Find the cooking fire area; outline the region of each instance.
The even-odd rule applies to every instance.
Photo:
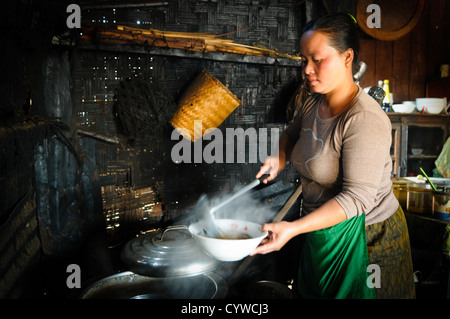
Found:
[[[212,238],[202,233],[206,224],[202,224],[202,217],[198,215],[199,206],[198,202],[185,217],[180,217],[167,226],[143,232],[113,248],[116,253],[116,260],[120,266],[118,272],[84,286],[84,290],[79,297],[84,298],[181,299],[188,299],[277,298],[281,299],[295,298],[295,293],[292,288],[299,249],[291,246],[279,252],[265,256],[260,255],[248,256],[249,250],[244,242],[250,239],[231,238],[223,239]],[[232,218],[234,212],[239,211],[239,219],[215,219],[216,222],[227,221],[234,225],[249,227],[255,221],[287,220],[298,217],[301,189],[292,183],[275,183],[254,190],[252,196],[243,195],[228,207],[224,206],[225,216]],[[198,237],[214,247],[208,252],[194,237]],[[259,209],[260,216],[245,216],[246,212],[253,211],[256,215]],[[201,230],[197,233],[191,228],[201,223]],[[249,210],[249,204],[254,206]],[[232,244],[239,241],[236,246]]]
[[[193,238],[193,234],[188,226],[202,221],[202,214],[198,214],[199,205],[198,201],[193,207],[186,210],[186,214],[167,222],[161,222],[156,228],[148,229],[145,225],[145,219],[136,218],[130,210],[124,210],[115,221],[116,227],[103,234],[98,234],[89,239],[76,253],[72,253],[66,257],[49,258],[39,266],[31,278],[26,298],[51,299],[57,298],[76,299],[245,299],[296,299],[295,280],[302,238],[296,238],[281,250],[267,255],[248,256],[248,250],[240,257],[230,252],[233,260],[220,260],[207,253]],[[298,218],[300,212],[302,187],[294,182],[276,182],[254,187],[250,193],[234,200],[228,208],[224,205],[220,215],[229,218],[239,213],[239,219],[223,219],[236,223],[248,224],[285,220],[292,220]],[[240,239],[218,239],[205,237],[214,241],[239,241]],[[221,201],[232,195],[228,194],[219,196]],[[241,243],[231,249],[243,249]],[[76,278],[77,269],[81,274],[81,278]],[[244,215],[250,212],[261,215]],[[77,268],[68,268],[69,264]]]

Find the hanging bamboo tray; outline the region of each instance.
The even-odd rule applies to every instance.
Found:
[[[195,141],[204,136],[207,130],[216,128],[238,107],[241,102],[233,93],[216,78],[204,69],[189,86],[181,97],[178,103],[178,109],[171,120],[171,124],[182,135],[186,138]]]

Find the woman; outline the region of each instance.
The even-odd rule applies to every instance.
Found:
[[[278,156],[268,158],[257,174],[257,178],[266,173],[271,173],[265,182],[274,179],[289,159],[300,175],[303,188],[303,208],[306,214],[295,221],[266,224],[262,227],[271,235],[255,250],[254,254],[264,254],[281,249],[292,238],[300,234],[305,234],[305,243],[301,253],[298,280],[300,296],[306,298],[415,298],[409,238],[405,218],[399,204],[392,191],[390,176],[392,164],[390,156],[391,136],[391,122],[375,100],[364,92],[353,80],[352,66],[357,62],[359,50],[358,30],[354,18],[347,14],[336,14],[322,17],[307,24],[304,29],[300,44],[304,70],[312,93],[299,109],[295,118],[281,136]]]

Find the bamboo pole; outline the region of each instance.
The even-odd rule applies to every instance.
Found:
[[[300,60],[300,57],[281,53],[277,51],[265,48],[234,43],[232,39],[223,39],[213,34],[205,33],[195,33],[168,31],[163,31],[152,29],[139,29],[118,25],[117,30],[111,29],[99,29],[87,28],[84,30],[82,38],[88,40],[120,44],[143,44],[151,46],[172,48],[175,49],[181,49],[200,52],[215,52],[219,51],[245,55],[250,55],[268,57],[279,57]]]

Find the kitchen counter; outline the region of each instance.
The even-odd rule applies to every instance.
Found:
[[[413,266],[417,277],[416,288],[417,298],[429,298],[446,299],[450,298],[450,247],[449,243],[450,229],[450,220],[437,219],[430,214],[426,214],[412,213],[405,210],[405,216],[407,221],[412,251]]]
[[[430,213],[421,214],[419,213],[414,213],[406,211],[405,210],[405,214],[407,217],[408,219],[408,216],[413,216],[416,218],[422,219],[425,220],[437,223],[448,225],[450,224],[450,220],[439,219],[435,217]]]

